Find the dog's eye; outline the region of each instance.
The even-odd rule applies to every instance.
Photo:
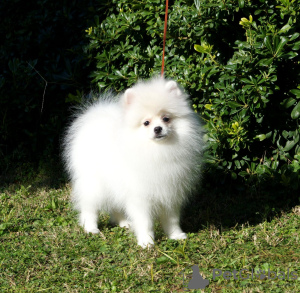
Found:
[[[163,117],[163,119],[161,119],[165,122],[169,122],[170,120],[170,118],[168,117]]]
[[[146,126],[147,126],[151,123],[148,121],[146,121],[143,123],[145,127]]]

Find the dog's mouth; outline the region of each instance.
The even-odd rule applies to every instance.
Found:
[[[157,140],[162,140],[166,138],[167,136],[168,135],[158,134],[154,136],[154,139]]]

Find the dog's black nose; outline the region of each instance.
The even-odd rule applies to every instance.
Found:
[[[161,133],[162,129],[162,127],[160,126],[158,126],[154,128],[155,135],[156,134],[157,134]]]

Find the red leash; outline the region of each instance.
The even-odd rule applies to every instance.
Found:
[[[168,0],[166,0],[166,4],[165,19],[164,28],[163,45],[163,52],[162,63],[161,76],[163,76],[164,72],[164,65],[165,49],[165,45],[166,37],[167,27],[168,11]]]

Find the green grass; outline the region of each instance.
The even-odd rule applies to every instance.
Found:
[[[98,235],[85,234],[77,224],[76,215],[72,210],[69,201],[70,187],[63,183],[53,187],[45,181],[30,178],[32,185],[20,184],[8,184],[0,190],[0,292],[184,292],[182,271],[187,285],[191,271],[191,266],[195,264],[199,265],[200,273],[211,282],[205,290],[191,290],[191,292],[300,292],[300,238],[299,234],[300,218],[300,209],[299,202],[292,207],[284,206],[282,202],[273,201],[270,193],[266,198],[243,194],[239,196],[211,189],[194,200],[184,211],[183,228],[190,233],[186,241],[168,241],[157,223],[156,228],[156,245],[152,248],[144,250],[137,246],[135,238],[127,229],[111,226],[107,216],[101,216],[99,223],[102,233]],[[256,271],[261,270],[277,272],[297,271],[297,280],[261,279],[255,276],[252,280],[237,280],[220,277],[212,280],[213,269],[219,269],[223,272],[244,269],[251,271],[252,267]]]

